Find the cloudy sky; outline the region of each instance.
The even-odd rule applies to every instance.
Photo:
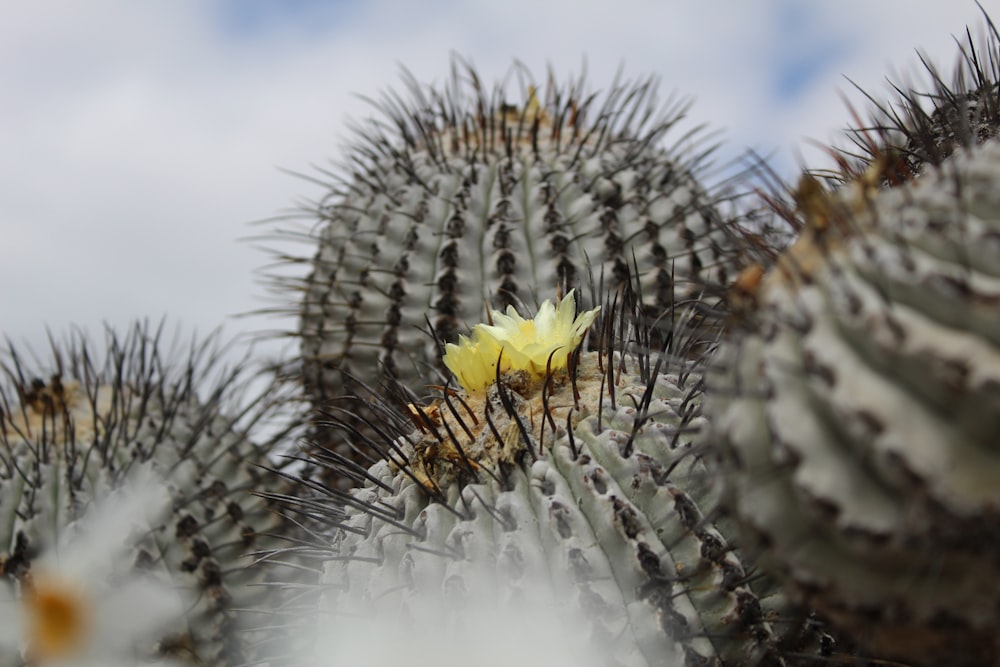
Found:
[[[287,172],[309,172],[335,158],[348,135],[344,121],[371,113],[358,95],[374,96],[399,82],[400,63],[425,83],[444,80],[452,50],[472,61],[487,82],[503,76],[517,58],[542,80],[547,66],[562,78],[578,74],[585,63],[591,88],[607,86],[620,66],[628,77],[658,76],[664,99],[672,92],[694,98],[688,127],[703,123],[722,132],[721,161],[750,148],[773,155],[777,171],[792,179],[797,164],[819,161],[807,140],[831,141],[849,118],[840,94],[858,99],[845,76],[879,95],[887,95],[886,75],[916,76],[918,47],[950,72],[957,53],[953,38],[970,25],[977,34],[984,23],[974,0],[839,0],[835,2],[704,0],[471,0],[449,3],[437,0],[41,0],[0,4],[0,336],[41,347],[47,328],[59,333],[76,324],[96,333],[104,321],[123,328],[135,317],[161,318],[202,333],[224,324],[228,334],[295,328],[294,318],[233,317],[273,303],[254,276],[268,256],[252,243],[237,240],[261,231],[248,223],[280,214],[321,193],[316,186]],[[1000,0],[982,0],[985,8],[1000,18]]]

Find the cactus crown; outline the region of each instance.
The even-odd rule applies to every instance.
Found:
[[[549,72],[542,96],[529,71],[518,64],[511,74],[519,80],[521,102],[510,102],[507,83],[491,86],[484,83],[472,65],[455,56],[449,80],[441,87],[425,86],[404,68],[402,79],[410,99],[390,90],[371,103],[382,116],[353,127],[357,139],[341,167],[350,179],[342,184],[345,188],[357,187],[356,179],[363,176],[379,179],[387,157],[413,167],[407,158],[422,151],[443,171],[458,171],[464,165],[498,157],[510,157],[524,149],[539,158],[548,146],[567,158],[566,167],[570,169],[616,144],[628,145],[637,157],[646,147],[657,145],[682,118],[688,103],[676,100],[663,109],[658,101],[656,79],[648,78],[632,82],[616,80],[603,96],[587,91],[584,77],[561,86],[555,73]],[[711,149],[690,156],[685,166],[691,172]],[[681,137],[678,146],[696,147],[691,134]],[[373,185],[390,186],[389,182],[375,180]],[[343,193],[333,190],[333,198]]]
[[[440,487],[426,471],[443,465],[456,473],[445,477],[474,482],[501,472],[505,464],[537,456],[538,442],[547,443],[558,421],[566,422],[566,400],[574,411],[582,409],[581,373],[586,371],[588,383],[596,378],[595,393],[585,400],[617,407],[620,399],[614,390],[626,366],[644,382],[655,383],[656,378],[668,372],[690,394],[687,400],[697,403],[701,390],[698,371],[705,356],[691,352],[705,348],[704,327],[691,325],[691,313],[664,312],[655,324],[643,309],[640,281],[631,279],[625,285],[607,292],[603,303],[594,303],[601,288],[590,289],[588,294],[571,293],[556,303],[545,302],[534,319],[525,319],[511,310],[507,315],[494,311],[494,325],[479,324],[462,344],[448,346],[457,379],[472,376],[471,387],[427,384],[434,396],[420,396],[407,386],[391,379],[367,389],[363,398],[372,410],[358,424],[358,414],[334,404],[322,413],[325,425],[340,433],[343,444],[359,454],[357,460],[331,452],[310,452],[310,458],[319,466],[361,484],[371,480],[367,469],[380,461],[394,461],[403,472],[420,481],[428,495],[443,500]],[[504,331],[551,319],[552,329],[559,332],[560,345],[546,345],[544,352],[528,355],[520,352],[522,365],[505,362],[509,348],[517,358],[517,346],[503,340],[504,333],[488,335],[491,326]],[[486,433],[513,446],[489,459],[498,465],[481,466],[458,444],[464,437]],[[400,453],[398,442],[409,442],[418,433],[437,444],[412,460]],[[525,397],[538,403],[531,423],[524,422],[519,407]],[[499,433],[493,411],[500,408],[511,430]],[[344,491],[326,488],[321,492],[333,499],[347,500]],[[662,339],[655,331],[657,326],[670,326],[672,334]],[[596,352],[586,352],[580,343],[588,330],[588,348]],[[556,349],[567,356],[556,362]],[[510,319],[503,323],[497,316]]]

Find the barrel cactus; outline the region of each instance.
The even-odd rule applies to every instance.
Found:
[[[8,583],[30,578],[35,557],[58,546],[64,533],[92,506],[120,487],[134,468],[148,467],[163,479],[172,499],[168,514],[128,556],[136,569],[161,574],[192,601],[182,622],[160,638],[158,652],[192,664],[234,665],[257,659],[267,650],[256,643],[268,637],[249,630],[275,624],[266,583],[278,575],[267,557],[288,545],[275,536],[295,537],[294,525],[275,510],[274,503],[252,494],[263,486],[271,449],[285,434],[274,432],[272,417],[281,409],[285,392],[273,386],[251,401],[237,392],[252,379],[241,369],[229,371],[218,362],[215,337],[191,346],[189,352],[167,351],[159,329],[139,323],[124,336],[109,331],[104,347],[76,332],[63,343],[53,342],[51,358],[43,361],[12,344],[2,357],[0,391],[0,572]],[[277,495],[283,490],[280,476],[266,476],[268,489]],[[269,422],[271,431],[255,442],[248,433]],[[257,608],[256,615],[239,611]]]
[[[718,210],[718,196],[708,194],[699,181],[708,153],[697,132],[677,133],[686,105],[658,106],[654,80],[613,86],[604,96],[587,94],[582,81],[561,87],[551,78],[543,93],[531,84],[513,95],[503,84],[489,89],[471,67],[457,61],[444,88],[426,87],[407,77],[408,97],[388,92],[379,105],[382,116],[360,127],[324,197],[307,215],[317,224],[309,237],[313,257],[303,260],[312,270],[295,291],[302,296],[299,310],[302,375],[309,400],[319,409],[391,377],[418,391],[440,371],[441,343],[452,342],[487,316],[486,307],[533,306],[545,295],[600,279],[613,289],[634,264],[642,278],[643,305],[658,315],[690,305],[713,286],[722,286],[735,274],[728,224]]]
[[[461,384],[449,383],[431,403],[411,402],[399,411],[388,407],[386,398],[371,398],[382,411],[362,436],[347,420],[341,423],[382,459],[367,468],[342,458],[330,463],[360,485],[349,492],[313,484],[326,497],[307,503],[314,508],[325,506],[334,523],[322,583],[327,592],[318,634],[336,634],[339,619],[365,618],[419,627],[429,613],[440,631],[406,647],[407,652],[442,654],[429,645],[462,636],[464,610],[559,610],[572,624],[576,645],[602,665],[755,665],[807,664],[832,650],[830,641],[736,553],[714,512],[717,492],[691,442],[702,427],[700,363],[687,358],[680,333],[662,354],[649,349],[650,330],[634,292],[626,291],[620,300],[577,314],[573,292],[556,304],[544,302],[533,320],[512,311],[492,313],[492,325],[477,325],[470,336],[448,346],[444,361]],[[596,317],[590,346],[580,344],[586,330]]]
[[[798,192],[805,230],[768,273],[745,274],[737,329],[720,353],[708,383],[713,428],[707,440],[719,449],[728,503],[747,535],[759,545],[763,563],[799,597],[878,652],[917,664],[982,665],[1000,662],[1000,608],[994,582],[1000,574],[1000,232],[1000,143],[956,149],[940,166],[926,165],[918,178],[891,188],[879,187],[885,176],[874,164],[866,176],[831,194],[807,176]]]

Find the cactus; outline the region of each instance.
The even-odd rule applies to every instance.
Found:
[[[557,309],[545,302],[536,321],[493,312],[493,327],[477,326],[471,338],[449,347],[447,363],[465,387],[446,386],[438,399],[426,406],[412,402],[398,412],[375,398],[382,411],[363,433],[346,420],[341,423],[382,459],[367,469],[342,457],[327,462],[362,486],[346,491],[310,483],[323,497],[301,502],[318,516],[326,514],[335,524],[322,583],[328,592],[319,633],[335,632],[339,618],[360,616],[390,623],[436,612],[434,627],[461,627],[465,608],[532,609],[556,607],[573,619],[576,640],[605,665],[781,665],[829,649],[827,636],[805,626],[804,617],[739,558],[715,516],[716,490],[691,442],[703,425],[699,362],[686,359],[683,326],[662,355],[649,350],[651,332],[633,292],[627,291],[617,303],[605,303],[589,352],[576,345],[593,311],[572,319],[568,296]],[[492,367],[495,380],[481,388],[479,364]],[[427,644],[406,647],[419,656]],[[432,641],[449,642],[444,631]],[[546,326],[543,319],[568,325]]]
[[[32,560],[30,571],[19,576],[15,586],[0,585],[0,664],[9,665],[141,665],[167,665],[153,653],[156,641],[166,629],[177,624],[191,603],[169,580],[147,571],[137,572],[127,558],[137,543],[155,527],[169,510],[171,497],[167,489],[146,464],[138,464],[129,473],[128,478],[88,507],[85,514],[60,530],[57,540]],[[15,655],[23,656],[24,662],[10,658]]]
[[[865,177],[829,194],[807,177],[798,191],[805,227],[796,243],[763,278],[747,280],[739,329],[723,347],[710,377],[706,411],[712,415],[711,441],[723,462],[727,503],[751,540],[758,542],[766,568],[786,581],[788,589],[877,652],[917,664],[982,665],[1000,662],[1000,610],[993,582],[1000,574],[1000,457],[996,448],[1000,429],[1000,217],[1000,143],[957,149],[939,165],[926,165],[918,178],[891,188],[878,188],[885,175],[874,165]]]
[[[308,397],[320,408],[391,376],[418,392],[440,367],[440,343],[452,342],[486,316],[486,304],[521,307],[559,289],[565,292],[593,277],[616,287],[635,262],[641,281],[648,312],[661,315],[701,297],[709,285],[723,286],[735,272],[727,223],[717,210],[717,200],[698,183],[709,150],[700,152],[693,132],[676,138],[674,150],[662,146],[686,112],[684,104],[658,109],[653,80],[614,86],[604,97],[586,94],[582,81],[563,88],[550,79],[543,99],[532,85],[517,104],[509,104],[504,86],[486,89],[473,69],[457,61],[445,89],[425,88],[408,76],[409,99],[391,92],[380,101],[383,117],[363,126],[346,152],[344,178],[334,176],[327,196],[308,212],[318,225],[310,238],[316,256],[308,261],[312,273],[294,289],[301,294],[300,326],[302,375]],[[364,401],[350,409],[364,410]]]
[[[119,486],[127,473],[139,465],[149,465],[164,479],[172,497],[171,513],[138,546],[130,558],[137,568],[162,573],[194,600],[182,624],[160,640],[159,652],[194,664],[237,665],[263,655],[254,643],[266,637],[248,630],[274,624],[272,614],[242,614],[240,609],[266,609],[267,582],[278,573],[265,556],[286,546],[274,536],[295,537],[295,526],[273,509],[274,503],[252,494],[266,482],[272,494],[284,489],[278,476],[266,477],[258,466],[269,465],[269,450],[288,433],[273,433],[254,443],[247,432],[273,420],[282,405],[283,392],[276,386],[242,406],[236,389],[250,380],[245,370],[228,371],[218,363],[215,337],[191,346],[189,354],[174,361],[162,346],[161,330],[137,323],[124,337],[109,331],[104,349],[77,332],[63,344],[53,342],[51,359],[36,363],[12,344],[2,359],[0,390],[0,572],[7,581],[24,580],[38,554],[57,545],[63,533],[93,504]]]
[[[746,550],[761,550],[765,568],[785,581],[790,595],[816,608],[870,650],[915,664],[986,664],[1000,660],[1000,649],[990,629],[995,620],[988,590],[980,585],[995,572],[996,543],[996,468],[990,464],[992,443],[1000,432],[991,398],[996,349],[997,210],[993,193],[998,175],[1000,36],[988,15],[986,38],[977,43],[968,30],[954,78],[949,84],[925,58],[921,61],[933,80],[930,93],[894,85],[900,97],[891,105],[876,104],[870,125],[850,131],[860,153],[840,152],[840,171],[831,175],[838,192],[829,194],[812,175],[803,178],[795,195],[796,207],[777,207],[800,231],[799,240],[768,270],[753,266],[740,276],[733,291],[734,328],[709,377],[706,406],[713,428],[704,441],[718,450],[727,506],[742,526]],[[936,455],[941,468],[927,466]]]
[[[834,181],[853,181],[876,162],[883,163],[879,168],[887,185],[909,180],[922,172],[925,165],[938,166],[957,149],[966,148],[989,140],[1000,134],[1000,97],[996,94],[1000,75],[1000,33],[984,9],[984,34],[977,40],[968,29],[964,40],[956,40],[960,50],[959,61],[949,82],[927,58],[920,59],[930,84],[921,89],[899,83],[892,83],[897,98],[890,103],[879,103],[873,94],[864,93],[872,103],[871,119],[864,125],[847,130],[853,147],[839,152],[841,172],[833,175]],[[892,165],[884,164],[888,156],[892,158]]]

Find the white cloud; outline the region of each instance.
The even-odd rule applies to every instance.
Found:
[[[508,73],[512,57],[520,58],[541,79],[548,64],[561,76],[579,73],[585,57],[591,86],[600,89],[622,64],[627,77],[659,74],[664,98],[672,91],[696,98],[691,121],[724,129],[730,157],[747,146],[780,151],[779,167],[789,175],[804,137],[828,142],[849,119],[837,91],[850,89],[841,72],[881,95],[886,73],[916,71],[915,48],[919,46],[949,69],[957,53],[951,35],[982,22],[976,4],[944,0],[867,2],[856,0],[809,5],[815,16],[803,23],[823,36],[783,36],[777,27],[788,2],[661,2],[650,0],[527,2],[413,3],[395,0],[367,3],[304,25],[285,19],[273,32],[227,35],[201,2],[134,3],[121,0],[47,1],[7,7],[0,35],[0,253],[0,333],[41,346],[46,323],[59,332],[74,322],[96,330],[104,319],[122,327],[133,317],[163,315],[204,332],[231,315],[266,305],[251,274],[267,257],[236,238],[255,232],[245,223],[273,215],[320,191],[305,182],[283,174],[278,167],[307,172],[338,154],[346,115],[362,116],[369,111],[354,93],[372,96],[399,82],[398,64],[407,65],[422,82],[446,79],[451,49],[470,57],[488,82]],[[774,99],[775,58],[813,58],[802,50],[817,41],[846,44],[843,56],[830,62],[792,99]],[[230,323],[229,331],[269,328],[274,322],[254,318]],[[1000,0],[984,5],[1000,18]]]

